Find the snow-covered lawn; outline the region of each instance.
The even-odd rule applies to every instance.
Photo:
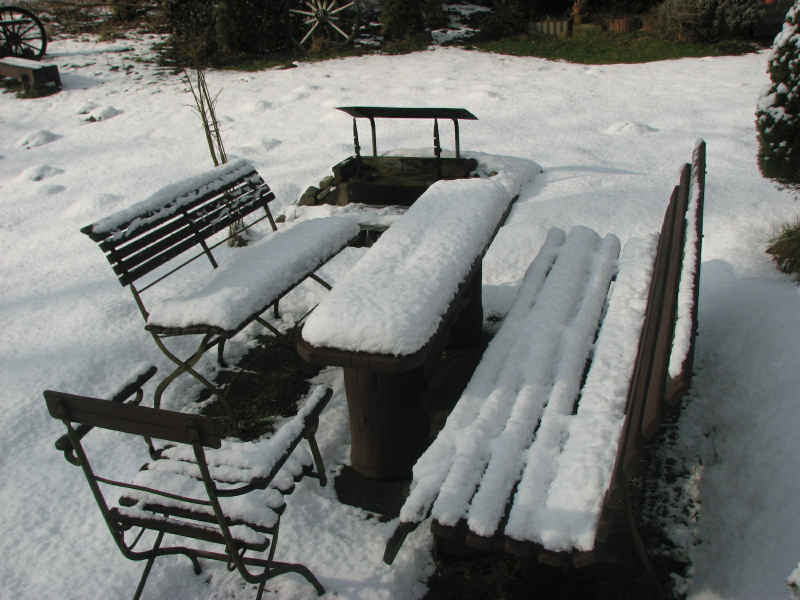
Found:
[[[708,182],[704,229],[698,349],[694,385],[681,424],[683,452],[703,459],[698,481],[703,506],[697,528],[685,538],[695,565],[690,598],[789,598],[786,580],[800,559],[800,521],[797,517],[800,410],[795,399],[800,380],[796,351],[800,337],[800,300],[796,285],[775,270],[762,249],[778,225],[798,215],[795,196],[760,177],[755,162],[754,105],[766,80],[766,54],[628,65],[588,66],[445,49],[400,56],[367,56],[307,64],[288,70],[207,73],[211,91],[222,90],[217,109],[229,155],[250,159],[274,190],[289,219],[323,215],[327,210],[290,207],[300,193],[351,152],[352,124],[336,105],[465,106],[481,119],[461,125],[462,148],[535,161],[545,170],[527,187],[484,261],[484,296],[488,314],[505,314],[512,302],[522,275],[552,227],[583,225],[625,241],[657,230],[680,165],[688,160],[697,137],[708,142]],[[0,94],[0,366],[4,390],[0,413],[0,557],[1,598],[113,598],[130,596],[140,569],[116,551],[79,471],[69,466],[52,446],[62,427],[48,416],[40,392],[47,388],[104,396],[145,361],[168,368],[147,334],[129,293],[118,285],[105,259],[79,228],[145,198],[163,186],[211,167],[208,149],[181,79],[136,59],[146,53],[148,39],[96,44],[88,40],[55,40],[45,60],[58,64],[65,89],[34,101]],[[337,502],[333,491],[308,480],[297,487],[283,519],[278,557],[307,564],[335,598],[420,598],[432,569],[430,533],[422,526],[406,542],[392,568],[380,562],[392,525]],[[156,562],[145,597],[250,598],[255,591],[219,565],[208,565],[204,576],[195,577],[186,558]],[[339,369],[321,375],[338,390],[322,419],[319,443],[330,469],[348,460],[347,416]],[[432,140],[428,121],[379,124],[380,148],[421,148]],[[100,431],[90,436],[109,470],[133,471],[138,465],[126,463],[126,450]],[[268,585],[275,598],[311,598],[315,592],[302,579],[284,575]],[[179,408],[196,388],[188,381],[174,385],[167,403]],[[340,277],[360,254],[348,251],[329,271]],[[319,291],[313,286],[294,295],[294,306],[311,305]],[[241,354],[252,339],[245,336],[229,350]]]

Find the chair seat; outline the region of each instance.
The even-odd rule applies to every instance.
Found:
[[[170,518],[156,512],[157,507],[153,507],[154,512],[133,507],[118,507],[111,509],[112,518],[124,529],[132,527],[141,527],[172,534],[224,545],[226,542],[218,527],[206,526],[201,523],[204,519],[194,520],[188,513],[183,516],[188,518]],[[244,549],[260,552],[265,550],[270,544],[270,539],[268,535],[258,531],[245,522],[229,526],[229,531],[234,541]]]

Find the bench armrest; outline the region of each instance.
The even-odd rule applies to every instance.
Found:
[[[113,395],[109,401],[115,403],[124,403],[134,394],[137,396],[130,402],[137,405],[141,402],[143,395],[142,386],[156,373],[157,368],[151,365],[140,371],[126,384]],[[66,433],[57,439],[55,443],[55,448],[63,452],[66,460],[75,465],[79,465],[80,463],[74,453],[73,444]],[[90,425],[82,424],[74,430],[80,440],[90,431],[94,428]],[[49,390],[44,392],[45,397],[52,392]]]

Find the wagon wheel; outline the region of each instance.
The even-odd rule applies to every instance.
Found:
[[[358,31],[361,8],[358,0],[288,0],[285,15],[289,36],[295,46],[306,52],[314,43],[339,46],[351,43]]]
[[[45,30],[39,19],[33,14],[25,9],[9,6],[0,6],[0,57],[11,56],[30,59],[40,59],[45,53],[47,42]]]

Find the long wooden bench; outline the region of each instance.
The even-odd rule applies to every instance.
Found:
[[[643,443],[655,433],[664,411],[665,390],[670,389],[673,406],[677,391],[686,389],[690,375],[697,315],[697,301],[705,164],[705,143],[698,143],[692,165],[687,164],[671,197],[659,235],[628,241],[620,253],[620,240],[611,233],[603,238],[583,226],[566,233],[554,228],[526,273],[517,298],[441,431],[414,466],[411,488],[385,552],[384,561],[391,564],[407,535],[430,515],[435,536],[475,548],[508,552],[553,564],[578,566],[617,561],[628,563],[643,550],[632,516],[632,496]],[[669,372],[670,360],[680,368]]]
[[[317,385],[303,400],[297,414],[282,425],[271,437],[251,443],[222,442],[232,426],[228,419],[211,418],[140,406],[142,385],[155,373],[155,367],[142,372],[108,401],[49,390],[43,392],[50,415],[64,423],[68,432],[55,443],[70,463],[81,467],[112,537],[126,558],[147,561],[133,599],[139,598],[156,557],[182,553],[191,560],[198,575],[201,571],[199,559],[219,560],[236,569],[246,582],[259,584],[257,598],[261,598],[267,579],[289,572],[300,574],[322,595],[325,589],[305,565],[275,561],[280,517],[286,506],[285,497],[305,475],[319,479],[320,485],[326,485],[324,465],[315,438],[319,415],[331,397],[331,389]],[[144,437],[151,458],[131,480],[122,481],[96,473],[91,463],[83,439],[94,427]],[[112,506],[103,490],[110,487],[124,490],[117,506]],[[151,547],[137,548],[145,531],[155,532],[155,537],[144,537]],[[152,439],[166,440],[169,444],[156,451]],[[305,439],[308,443],[308,453],[296,448]]]
[[[309,277],[330,289],[329,285],[314,272],[359,235],[359,226],[353,217],[334,217],[312,219],[278,230],[269,208],[274,195],[249,161],[241,159],[166,187],[144,200],[82,229],[104,252],[121,285],[128,287],[146,323],[145,327],[161,350],[177,367],[156,388],[154,406],[158,409],[165,388],[181,374],[189,373],[214,393],[220,389],[194,367],[208,350],[217,347],[218,362],[222,365],[225,342],[256,321],[276,335],[282,333],[261,316],[269,308],[273,306],[277,315],[279,299]],[[244,237],[261,235],[254,226],[267,219],[273,232],[243,247],[231,248],[225,245]],[[200,338],[193,352],[179,356],[178,351],[167,346],[167,339],[187,337]],[[206,258],[214,271],[210,277],[207,269],[197,269],[197,259]],[[143,296],[146,291],[150,300],[146,307]]]

